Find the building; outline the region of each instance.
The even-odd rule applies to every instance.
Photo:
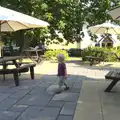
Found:
[[[95,45],[95,46],[104,47],[110,48],[120,46],[120,40],[118,40],[117,35],[105,35],[101,37],[98,37],[97,41]]]

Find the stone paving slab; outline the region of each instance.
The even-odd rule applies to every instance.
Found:
[[[74,114],[74,110],[75,112],[76,106],[77,104],[73,102],[66,102],[62,108],[61,112],[59,113],[62,115],[69,115],[73,116]]]
[[[70,92],[71,91],[73,93],[80,93],[80,90],[82,89],[78,88],[71,88]]]
[[[49,82],[43,82],[38,86],[42,87],[46,87],[47,88],[53,83]]]
[[[14,112],[8,111],[1,111],[0,114],[0,120],[14,120],[21,114],[19,112],[15,112],[14,110]]]
[[[12,87],[13,89],[22,90],[31,90],[35,88],[43,82],[42,80],[24,80],[20,81],[20,86],[17,87],[13,86]],[[9,89],[11,89],[10,87]]]
[[[49,97],[53,97],[55,93],[54,92],[44,91],[33,91],[35,92],[31,92],[27,95],[38,96],[42,96],[45,97],[43,96]]]
[[[17,120],[36,120],[34,119],[38,120],[36,119],[40,120],[38,119],[40,112],[41,111],[44,109],[41,107],[35,106],[31,106],[29,107],[19,116]]]
[[[12,98],[19,98],[19,99],[23,97],[29,92],[31,91],[29,90],[20,90],[11,96],[9,97]]]
[[[56,94],[53,98],[52,100],[56,100],[68,102],[76,102],[79,96],[79,94],[78,93],[64,92],[60,94]]]
[[[79,90],[82,86],[82,80],[78,81],[80,82],[75,82],[75,85],[74,83],[73,88],[79,88]],[[84,80],[84,79],[83,78],[83,80]]]
[[[1,102],[10,96],[12,95],[9,93],[0,93],[0,102]]]
[[[46,119],[48,115],[48,117],[58,118],[57,117],[60,111],[60,108],[54,108],[50,107],[46,107],[40,112],[40,116],[43,116],[45,120],[45,117]],[[47,114],[47,116],[45,115]]]
[[[67,82],[66,82],[69,87],[72,88],[75,83],[75,82],[67,80]]]
[[[50,100],[52,96],[48,96],[44,95],[40,96],[42,95],[36,96],[38,95],[26,95],[25,97],[20,100],[17,104],[30,105],[37,105],[46,106],[47,104]]]
[[[83,110],[78,110],[80,111],[76,110],[75,113],[74,119],[72,120],[103,120],[102,115],[102,113],[97,113]],[[92,108],[91,107],[91,109],[92,109]]]
[[[17,112],[22,112],[29,106],[25,105],[15,105],[17,104],[13,105],[11,108],[7,109],[10,111]]]
[[[120,116],[119,112],[115,113],[115,112],[111,113],[103,113],[104,116],[104,120],[120,120]]]
[[[79,101],[77,105],[77,106],[76,110],[80,111],[79,110],[89,111],[87,112],[91,111],[91,107],[92,109],[92,111],[95,112],[100,113],[101,111],[101,106],[100,102],[96,102],[92,101],[94,102],[89,102]]]
[[[46,76],[42,76],[40,79],[45,82],[49,83],[53,83],[56,79],[57,81],[57,76],[55,75],[44,75]]]
[[[60,101],[51,100],[47,105],[49,107],[56,107],[61,108],[64,104],[64,102]]]
[[[24,80],[20,82],[22,86],[23,85],[33,85],[33,84],[38,86],[38,85],[42,83],[43,82],[39,77],[39,80],[29,80],[29,83],[28,80]]]
[[[15,104],[18,100],[19,99],[8,98],[6,99],[0,103],[0,110],[6,110]]]
[[[47,88],[48,87],[40,86],[38,87],[34,88],[36,89],[30,90],[32,91],[28,94],[40,94],[40,92],[44,92]]]
[[[35,88],[37,86],[33,84],[34,85],[22,85],[18,86],[18,89],[21,90],[31,90]]]
[[[57,119],[58,120],[73,120],[73,117],[71,116],[64,116],[60,115]]]
[[[28,107],[25,111],[17,120],[56,120],[57,117],[59,113],[60,109],[58,108],[44,107],[43,108],[36,106],[32,106]]]
[[[80,82],[75,82],[70,91],[73,93],[80,93],[82,85],[82,80],[78,81]]]
[[[18,91],[20,90],[16,87],[4,87],[6,88],[0,87],[0,93],[14,93]]]
[[[53,85],[49,86],[46,90],[48,92],[54,92],[55,93],[58,89],[58,85]]]

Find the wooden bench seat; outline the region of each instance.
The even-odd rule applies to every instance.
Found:
[[[111,79],[112,81],[109,85],[105,90],[105,92],[110,92],[111,90],[116,84],[120,79],[120,71],[110,71],[105,75],[105,79]]]
[[[15,82],[15,85],[18,86],[19,86],[19,73],[29,72],[28,71],[30,70],[31,79],[34,79],[34,67],[37,65],[33,63],[31,64],[24,64],[17,68],[9,69],[0,69],[0,74],[3,74],[5,77],[5,74],[13,74]]]

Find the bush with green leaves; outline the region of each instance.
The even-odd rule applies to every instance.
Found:
[[[60,54],[64,54],[66,61],[68,58],[68,52],[66,50],[62,50],[58,49],[60,50],[47,50],[44,55],[46,56],[44,57],[48,60],[56,60],[59,53]]]
[[[83,50],[82,55],[83,60],[85,60],[85,56],[90,56],[103,57],[104,59],[104,61],[109,62],[114,62],[118,61],[118,60],[114,54],[110,54],[112,53],[116,53],[119,57],[120,55],[120,48],[106,48],[94,47],[90,47],[88,48]],[[101,53],[103,54],[100,54]]]

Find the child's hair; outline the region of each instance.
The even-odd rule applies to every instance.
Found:
[[[64,62],[65,58],[64,54],[58,54],[57,58],[58,56],[58,61],[60,62]]]

